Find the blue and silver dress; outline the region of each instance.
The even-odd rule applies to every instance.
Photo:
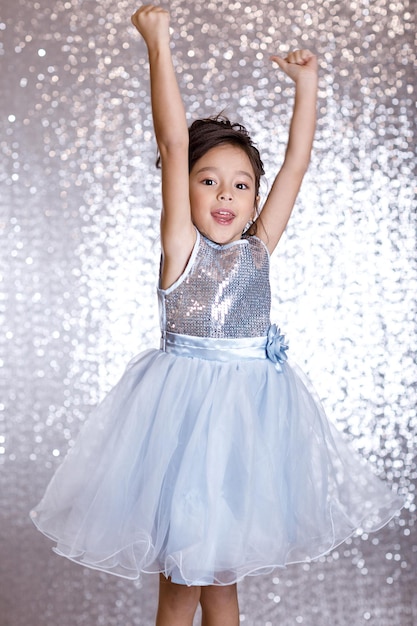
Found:
[[[298,373],[287,362],[285,340],[270,320],[269,254],[262,241],[252,236],[221,247],[197,233],[197,240],[184,274],[167,290],[159,289],[162,337],[161,348],[148,350],[132,360],[119,382],[87,420],[75,444],[52,479],[42,501],[30,514],[38,529],[56,542],[55,552],[84,565],[134,580],[143,572],[161,572],[175,582],[191,585],[229,584],[251,575],[269,572],[290,563],[306,561],[328,552],[360,527],[367,531],[380,529],[402,506],[402,501],[366,467],[328,421],[320,405]]]

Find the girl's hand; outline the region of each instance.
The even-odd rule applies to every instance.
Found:
[[[133,24],[144,39],[149,51],[162,44],[169,44],[169,13],[160,6],[147,5],[143,5],[132,15],[131,20]]]
[[[288,54],[287,58],[283,58],[275,55],[270,57],[273,62],[277,63],[282,70],[293,80],[297,83],[300,79],[307,78],[317,78],[318,65],[316,56],[308,50],[295,50]]]

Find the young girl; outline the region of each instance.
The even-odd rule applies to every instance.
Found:
[[[360,527],[374,531],[387,522],[402,503],[358,459],[337,434],[297,373],[288,365],[286,340],[270,319],[269,258],[284,231],[309,161],[314,132],[317,84],[317,60],[308,50],[299,50],[272,60],[295,82],[295,102],[285,160],[259,215],[259,182],[264,169],[260,157],[244,127],[222,118],[198,120],[188,129],[170,54],[169,16],[161,7],[143,6],[131,18],[146,43],[149,54],[153,118],[162,169],[161,261],[159,294],[162,337],[161,348],[145,352],[130,363],[124,376],[88,421],[77,442],[57,472],[32,517],[38,528],[57,542],[56,552],[84,565],[132,579],[147,571],[161,574],[157,626],[191,626],[197,605],[201,603],[204,626],[236,626],[239,621],[236,582],[245,576],[269,572],[290,563],[308,560],[326,553]]]

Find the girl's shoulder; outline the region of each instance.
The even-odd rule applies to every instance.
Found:
[[[253,249],[258,250],[263,252],[267,255],[268,259],[270,257],[270,253],[267,246],[264,241],[255,235],[247,235],[243,234],[242,236],[242,240],[244,240],[248,242],[249,246]]]
[[[197,256],[201,247],[203,241],[203,237],[196,228],[196,240],[185,268],[183,272],[174,283],[167,288],[163,290],[159,284],[158,291],[161,295],[167,295],[177,288],[187,277],[190,273],[192,269],[195,264]]]

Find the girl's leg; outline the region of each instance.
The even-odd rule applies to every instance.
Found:
[[[176,584],[167,579],[162,574],[160,575],[159,596],[159,601],[156,622],[156,626],[192,626],[194,617],[200,597],[200,587],[187,587],[186,585]]]
[[[223,586],[209,586],[201,588],[201,592],[200,601],[202,609],[202,626],[239,626],[239,612],[237,590],[237,584]]]

